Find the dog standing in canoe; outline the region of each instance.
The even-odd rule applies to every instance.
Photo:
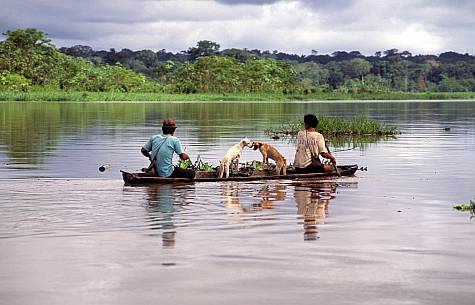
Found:
[[[248,138],[244,138],[238,143],[232,146],[227,152],[222,160],[220,165],[220,169],[219,178],[223,178],[224,173],[226,173],[226,178],[229,178],[230,167],[231,163],[236,159],[239,164],[239,160],[242,154],[243,147],[247,147],[252,148],[252,143]]]
[[[286,169],[287,165],[286,164],[286,160],[284,157],[276,148],[269,144],[263,142],[257,141],[256,141],[252,143],[253,147],[254,151],[255,150],[259,149],[263,157],[263,164],[268,164],[268,160],[269,158],[275,161],[276,163],[276,174],[278,175],[282,174],[285,175],[287,174]]]

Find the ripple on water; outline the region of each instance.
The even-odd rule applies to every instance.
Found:
[[[0,293],[22,297],[33,303],[50,292],[56,296],[59,304],[74,300],[81,304],[92,303],[80,298],[71,299],[71,292],[89,296],[97,303],[106,296],[125,303],[163,303],[163,295],[180,303],[254,303],[258,299],[274,303],[311,303],[316,294],[323,303],[390,304],[414,303],[423,304],[473,304],[474,266],[473,221],[468,213],[452,211],[452,204],[473,199],[475,138],[474,103],[376,103],[292,103],[284,106],[248,104],[244,107],[198,104],[192,107],[172,104],[128,105],[126,111],[115,104],[100,105],[101,117],[96,119],[94,103],[80,104],[83,108],[92,107],[90,117],[67,105],[50,104],[57,121],[40,118],[48,110],[35,111],[45,103],[32,103],[17,111],[6,110],[4,118],[25,119],[14,127],[4,124],[0,131],[9,142],[0,144],[0,259],[2,282]],[[340,163],[358,163],[369,168],[354,178],[316,183],[300,181],[281,181],[246,183],[200,183],[185,185],[127,187],[120,180],[118,169],[137,170],[148,163],[139,154],[139,149],[151,134],[157,132],[163,113],[174,113],[181,124],[177,132],[191,156],[201,155],[204,161],[214,164],[236,140],[244,136],[269,140],[263,133],[264,129],[307,112],[348,117],[361,113],[398,127],[404,132],[396,137],[376,142],[363,142],[360,147],[336,154]],[[290,159],[294,158],[294,144],[282,139],[273,143]],[[35,132],[37,145],[25,145],[23,131]],[[246,150],[244,160],[261,158],[257,151]],[[111,169],[102,173],[97,170],[100,164],[111,164]],[[211,299],[200,299],[204,288]],[[28,120],[24,111],[39,120]],[[29,128],[22,127],[35,122],[39,123]]]
[[[2,206],[1,238],[33,236],[87,235],[99,232],[163,230],[188,227],[194,230],[232,230],[245,228],[257,229],[295,221],[317,223],[322,221],[311,218],[322,218],[326,208],[321,204],[335,197],[336,183],[320,184],[310,184],[306,182],[276,182],[241,183],[235,182],[174,185],[154,185],[139,187],[122,186],[122,182],[106,180],[59,180],[37,179],[33,182],[26,180],[5,181],[5,194],[9,199]]]

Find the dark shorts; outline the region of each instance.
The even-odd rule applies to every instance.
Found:
[[[325,168],[323,164],[318,165],[314,165],[312,164],[304,168],[297,168],[295,169],[297,173],[323,173],[325,172]]]
[[[192,169],[184,169],[177,167],[176,166],[170,178],[187,178],[191,179],[195,177],[195,171]]]

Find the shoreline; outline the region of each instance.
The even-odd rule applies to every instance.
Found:
[[[19,101],[56,102],[164,102],[263,102],[330,102],[385,101],[419,101],[423,100],[436,101],[464,101],[475,100],[475,92],[438,92],[416,93],[397,92],[379,93],[341,93],[337,92],[304,94],[290,94],[286,95],[282,94],[263,93],[249,94],[177,94],[155,93],[133,93],[111,92],[75,92],[53,91],[42,91],[38,92],[0,92],[0,101],[11,102]]]

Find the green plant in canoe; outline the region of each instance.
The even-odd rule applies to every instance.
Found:
[[[364,116],[357,116],[349,120],[337,117],[333,118],[324,116],[320,116],[319,119],[318,131],[326,136],[361,135],[393,135],[401,133],[394,127],[390,127],[383,123],[369,119]],[[298,131],[304,129],[304,125],[302,120],[295,120],[283,123],[280,127],[276,128],[271,127],[266,129],[265,133],[269,135],[276,135],[280,134],[287,135],[296,135]]]
[[[254,170],[259,170],[263,169],[263,165],[262,162],[255,160],[253,160],[250,164],[249,166]]]
[[[210,165],[206,162],[198,162],[197,166],[195,167],[198,171],[209,172],[214,172],[216,171],[215,168]]]
[[[183,169],[188,169],[192,168],[196,170],[196,171],[211,172],[216,172],[216,167],[214,167],[208,163],[207,162],[203,162],[200,156],[198,156],[196,161],[193,164],[190,159],[184,160],[179,160],[177,166]],[[259,170],[263,169],[263,165],[262,162],[255,160],[254,159],[251,163],[247,163],[244,167],[247,169],[252,169],[252,171]]]
[[[216,172],[215,168],[206,162],[203,162],[200,156],[198,156],[194,164],[190,159],[184,160],[179,160],[177,166],[182,169],[188,169],[192,168],[196,170],[196,171],[211,172]]]
[[[192,168],[192,163],[190,159],[184,160],[182,160],[180,159],[177,165],[179,168],[184,169]]]

